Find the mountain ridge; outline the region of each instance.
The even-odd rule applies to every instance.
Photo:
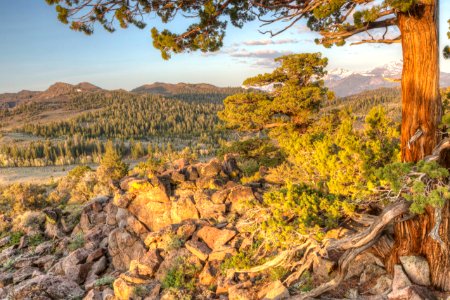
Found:
[[[345,97],[357,94],[365,91],[378,89],[381,88],[388,88],[400,86],[400,81],[402,73],[402,63],[394,61],[367,71],[362,71],[358,72],[340,68],[328,70],[328,74],[324,77],[325,85],[330,89],[335,92],[336,96],[341,97]],[[441,72],[440,76],[441,78],[440,83],[441,87],[445,87],[450,86],[450,73]]]

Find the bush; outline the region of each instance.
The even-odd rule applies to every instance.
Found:
[[[326,231],[336,227],[340,219],[352,213],[354,209],[354,205],[333,195],[324,193],[304,185],[288,184],[286,187],[266,193],[263,198],[262,208],[265,213],[262,223],[258,224],[259,230],[256,236],[265,241],[267,247],[274,248],[278,247],[287,248],[292,245],[292,241],[299,240],[303,237],[312,235],[321,240]]]
[[[184,289],[190,291],[194,291],[196,284],[196,278],[201,270],[197,266],[193,264],[188,263],[182,259],[179,259],[176,263],[174,267],[169,270],[163,280],[162,283],[163,288],[168,289]]]
[[[115,281],[115,277],[108,275],[107,276],[103,276],[103,277],[96,280],[94,284],[96,286],[108,286],[112,287],[113,282]]]
[[[27,211],[17,216],[16,217],[13,222],[13,229],[17,231],[32,232],[38,231],[43,228],[43,227],[45,223],[46,217],[44,213],[35,211]]]

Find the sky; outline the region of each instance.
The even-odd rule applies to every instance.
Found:
[[[24,90],[44,90],[50,85],[56,82],[65,82],[74,84],[87,81],[106,89],[116,89],[121,88],[129,90],[144,84],[159,82],[177,83],[182,82],[195,83],[204,82],[222,86],[239,86],[245,78],[272,70],[274,58],[284,54],[306,52],[322,52],[329,60],[329,69],[342,68],[354,71],[365,71],[395,61],[401,61],[401,46],[397,44],[391,45],[369,44],[354,46],[334,47],[329,50],[312,42],[319,35],[310,32],[302,22],[273,39],[258,32],[260,23],[252,22],[239,29],[229,26],[224,42],[224,46],[218,53],[188,53],[175,55],[168,62],[162,59],[158,50],[153,48],[150,33],[151,27],[164,28],[157,18],[146,19],[148,26],[142,30],[130,27],[126,30],[118,30],[112,34],[98,28],[92,37],[73,31],[58,21],[53,7],[47,5],[44,0],[0,0],[0,93]],[[450,19],[450,1],[441,1],[441,48],[447,40],[446,33],[448,26],[446,20]],[[165,27],[179,32],[186,27],[186,23],[181,19]],[[441,60],[441,70],[450,73],[450,60]]]

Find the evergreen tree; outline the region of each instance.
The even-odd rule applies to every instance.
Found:
[[[102,180],[109,179],[116,181],[127,175],[128,171],[128,165],[122,161],[119,153],[115,147],[112,141],[109,141],[106,145],[106,149],[101,161],[98,171],[101,175]]]

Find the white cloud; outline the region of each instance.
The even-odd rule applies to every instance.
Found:
[[[273,59],[280,56],[285,55],[291,54],[294,52],[290,51],[286,51],[284,50],[282,51],[272,50],[266,49],[268,50],[260,50],[252,51],[244,50],[232,51],[228,52],[229,55],[233,57],[241,57],[254,58]]]
[[[286,38],[288,39],[273,40],[273,39],[253,40],[246,41],[242,43],[243,45],[250,46],[272,45],[287,44],[294,44],[299,42],[300,41],[296,39],[292,39]]]

